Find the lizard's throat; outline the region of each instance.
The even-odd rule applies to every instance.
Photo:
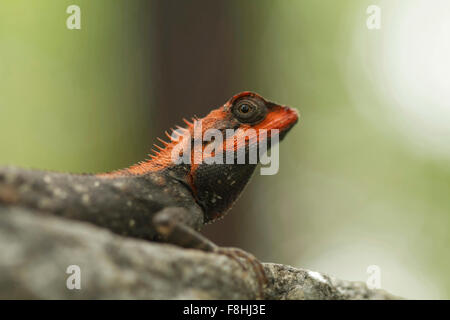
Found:
[[[257,163],[250,161],[250,153],[248,144],[245,145],[245,161],[241,165],[238,160],[238,151],[232,153],[234,158],[232,163],[227,163],[226,158],[226,152],[220,153],[223,158],[223,163],[212,163],[208,164],[204,163],[191,165],[189,177],[191,189],[196,200],[203,209],[205,213],[205,222],[211,222],[223,217],[233,205],[238,198],[249,181],[260,160],[260,156],[258,152],[255,153]],[[268,137],[266,143],[268,150],[272,145],[271,137]]]
[[[207,223],[222,217],[232,206],[239,196],[251,177],[257,165],[255,164],[201,164],[197,166],[192,177],[197,200],[205,211],[205,217]]]

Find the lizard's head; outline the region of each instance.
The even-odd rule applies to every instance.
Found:
[[[212,221],[223,216],[238,198],[251,176],[259,160],[258,147],[265,145],[269,150],[275,135],[281,140],[298,120],[298,114],[296,110],[291,108],[267,101],[256,93],[244,92],[234,96],[221,107],[211,112],[201,120],[201,128],[203,139],[202,147],[203,153],[203,160],[191,165],[191,184],[198,202],[205,209],[207,221]],[[220,133],[222,138],[218,139],[215,133]],[[207,133],[210,129],[214,129],[209,136]],[[240,155],[245,156],[239,159]],[[223,160],[221,164],[219,160]]]
[[[258,94],[251,92],[243,92],[234,96],[221,107],[213,111],[201,120],[203,132],[209,129],[223,130],[230,129],[238,131],[238,134],[249,133],[248,130],[253,130],[257,131],[264,130],[269,131],[274,129],[279,131],[281,139],[289,131],[298,120],[298,114],[296,110],[288,107],[279,105],[275,103],[267,101]]]

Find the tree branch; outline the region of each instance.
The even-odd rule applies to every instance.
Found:
[[[259,288],[251,267],[245,270],[236,262],[222,255],[218,255],[135,239],[121,237],[106,230],[86,223],[74,221],[17,208],[0,207],[0,299],[17,299],[29,298],[34,299],[255,299]],[[265,291],[265,299],[395,299],[397,298],[381,290],[370,290],[362,283],[338,280],[320,273],[267,262],[264,266],[269,279],[269,284]],[[71,275],[65,272],[70,265],[78,265],[81,271],[81,289],[69,290],[66,285],[67,278]]]

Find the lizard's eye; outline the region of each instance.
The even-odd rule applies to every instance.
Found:
[[[239,112],[243,114],[244,114],[248,113],[251,109],[251,107],[247,104],[241,104],[239,107]]]
[[[234,115],[240,122],[247,123],[253,123],[258,122],[264,118],[266,113],[266,109],[264,105],[260,104],[255,101],[248,99],[244,99],[237,101],[233,107],[232,111]]]

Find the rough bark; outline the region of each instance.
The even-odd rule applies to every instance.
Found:
[[[25,298],[38,299],[253,299],[257,297],[258,286],[251,268],[245,270],[235,261],[224,256],[193,250],[183,249],[169,245],[122,237],[92,225],[17,208],[0,207],[0,299],[21,299]],[[266,262],[264,266],[270,282],[264,292],[264,299],[395,299],[396,297],[380,290],[370,290],[363,283],[338,280],[320,273]],[[66,272],[69,265],[78,265],[81,271],[81,289],[68,290],[66,283],[69,276]]]

